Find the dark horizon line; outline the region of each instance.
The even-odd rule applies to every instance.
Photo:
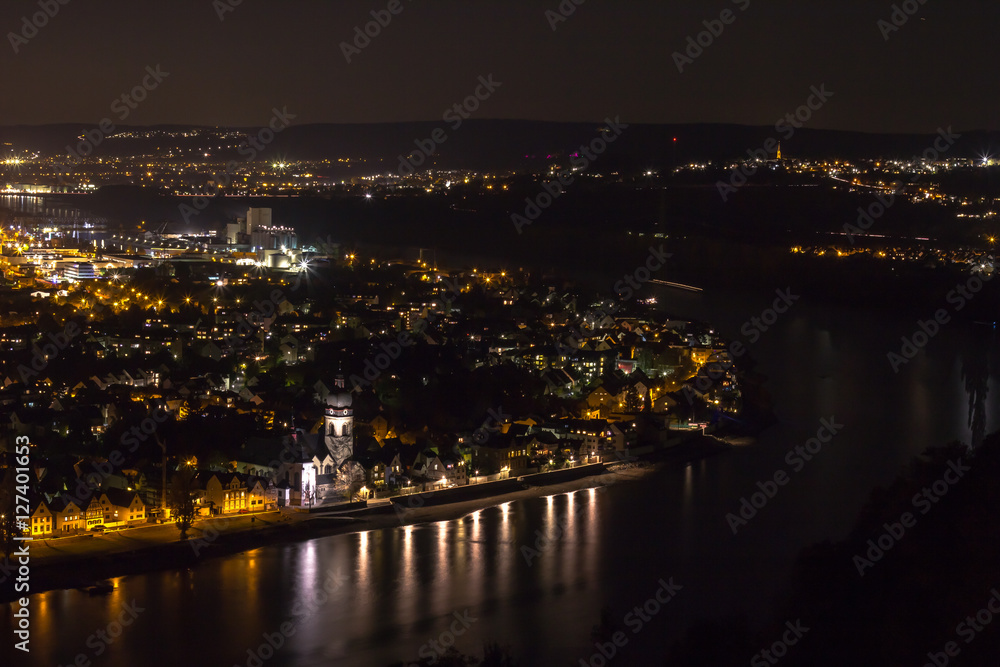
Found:
[[[674,127],[678,128],[697,127],[720,127],[773,130],[774,126],[733,122],[630,122],[623,118],[623,122],[635,127]],[[259,128],[259,125],[217,125],[194,123],[116,124],[116,131],[124,129],[152,129],[174,128],[220,130],[242,130]],[[427,120],[366,122],[316,122],[294,124],[287,129],[325,127],[388,126],[424,125],[440,125],[443,120]],[[592,126],[606,124],[606,119],[594,121],[558,121],[517,118],[479,118],[463,120],[463,124],[520,123],[560,126]],[[907,137],[933,136],[937,131],[915,132],[900,132],[845,129],[841,128],[805,127],[797,131],[836,133],[861,135]],[[36,124],[21,123],[13,124],[0,124],[0,130],[24,128],[40,129],[66,127],[93,127],[96,122],[59,122]],[[963,134],[1000,134],[1000,130],[983,128],[967,129],[956,130]]]

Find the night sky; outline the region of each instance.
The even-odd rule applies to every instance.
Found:
[[[877,22],[890,17],[893,3],[868,0],[719,0],[715,1],[587,0],[553,31],[544,11],[558,9],[559,0],[400,0],[403,10],[348,64],[338,44],[354,39],[354,27],[372,20],[370,11],[385,9],[390,0],[244,0],[220,20],[217,5],[238,0],[97,1],[71,0],[15,54],[8,33],[21,31],[21,17],[39,11],[38,0],[8,0],[1,5],[3,103],[0,107],[0,124],[93,123],[109,115],[112,101],[142,81],[146,66],[159,66],[170,75],[130,114],[125,124],[179,123],[252,126],[268,121],[272,108],[287,106],[297,124],[440,120],[443,111],[475,91],[478,76],[492,74],[501,85],[474,117],[563,121],[597,121],[614,114],[631,123],[729,122],[767,126],[808,100],[810,86],[823,84],[835,94],[811,119],[808,127],[886,132],[934,132],[940,125],[963,129],[999,129],[997,76],[1000,3],[990,0],[909,0],[917,13],[885,40]],[[680,74],[672,56],[727,8],[735,20]]]

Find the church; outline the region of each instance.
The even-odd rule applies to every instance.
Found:
[[[316,462],[320,471],[325,474],[333,474],[353,453],[354,436],[353,429],[353,411],[352,407],[353,397],[350,392],[346,390],[343,376],[339,375],[336,379],[334,390],[327,396],[322,435],[322,441],[325,447],[325,456]]]
[[[314,491],[314,506],[349,500],[365,485],[365,470],[353,459],[355,438],[354,434],[353,395],[346,389],[344,375],[338,375],[333,389],[326,398],[323,426],[319,436],[313,462],[316,472]]]
[[[276,471],[274,482],[285,492],[280,504],[304,509],[348,501],[354,498],[365,485],[366,478],[364,469],[354,458],[355,435],[354,430],[353,395],[346,389],[343,375],[337,375],[334,388],[325,398],[324,416],[321,426],[313,433],[298,432],[290,436],[284,448],[293,458],[281,464]]]

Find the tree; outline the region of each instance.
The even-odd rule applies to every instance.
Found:
[[[354,481],[351,476],[342,470],[338,470],[333,485],[334,489],[333,496],[340,499],[351,500],[354,490]]]
[[[624,413],[633,414],[641,412],[643,407],[643,399],[635,386],[625,388],[624,405]]]
[[[194,481],[194,471],[190,469],[182,469],[174,477],[172,481],[168,503],[176,518],[177,526],[180,532],[180,539],[185,541],[188,537],[187,532],[192,526],[196,513],[192,497],[192,492],[195,488]]]
[[[500,645],[499,643],[486,641],[483,649],[484,655],[479,667],[517,667],[519,661],[511,655],[511,651],[509,646]]]
[[[302,490],[302,503],[310,507],[314,504],[315,500],[315,492],[312,486],[309,482],[304,482]]]
[[[14,538],[22,535],[22,530],[17,526],[15,496],[10,486],[5,484],[3,489],[0,489],[0,543],[5,558],[9,558],[18,546]]]

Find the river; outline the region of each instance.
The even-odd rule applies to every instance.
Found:
[[[1000,427],[996,396],[1000,365],[995,329],[958,322],[948,323],[917,358],[894,373],[885,356],[916,330],[916,321],[894,315],[890,308],[846,309],[798,301],[753,343],[740,334],[742,324],[772,304],[774,293],[722,291],[695,293],[656,288],[661,301],[681,315],[713,322],[728,337],[744,341],[766,381],[778,421],[754,443],[682,468],[660,470],[637,481],[492,507],[455,521],[342,535],[265,548],[204,563],[190,571],[169,571],[120,579],[110,597],[90,597],[76,590],[43,593],[33,598],[32,653],[13,664],[68,665],[81,653],[95,665],[118,667],[174,665],[257,665],[249,654],[286,623],[295,631],[263,665],[406,665],[454,639],[461,650],[478,653],[486,639],[508,644],[524,665],[578,665],[595,653],[590,632],[604,606],[627,634],[620,664],[660,665],[668,642],[696,619],[746,612],[755,622],[768,617],[787,589],[792,561],[800,548],[821,540],[844,538],[874,486],[888,483],[906,462],[926,448],[955,439],[972,442]],[[735,536],[725,517],[779,469],[791,479]],[[786,452],[817,434],[822,419],[832,419],[843,428],[799,471],[785,462]],[[98,643],[87,638],[120,617],[136,619],[97,657]],[[667,604],[649,604],[643,620],[631,610],[656,596],[662,580],[676,589]],[[551,543],[534,554],[538,533],[552,535]],[[323,605],[315,599],[325,580],[332,591]],[[10,625],[10,606],[5,607],[3,626]],[[947,304],[928,304],[928,314]]]

